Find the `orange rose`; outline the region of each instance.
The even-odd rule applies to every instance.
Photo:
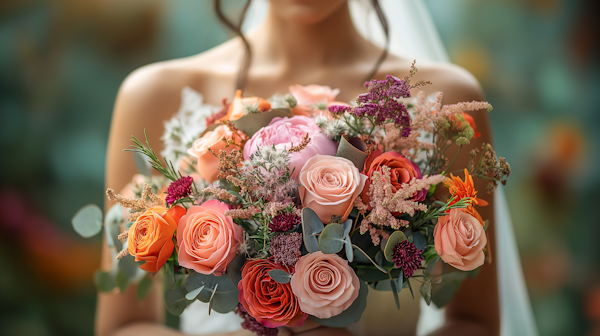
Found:
[[[242,280],[238,283],[239,297],[239,301],[250,315],[263,325],[270,328],[274,328],[282,326],[295,327],[301,326],[307,318],[307,314],[301,311],[299,307],[298,298],[293,294],[290,283],[282,284],[277,282],[270,277],[269,271],[276,269],[286,270],[271,261],[264,259],[258,260],[248,260],[244,265],[242,269]]]
[[[246,113],[245,108],[248,106],[256,107],[259,111],[263,112],[267,111],[271,109],[271,104],[266,100],[262,98],[256,97],[252,97],[242,98],[241,94],[242,92],[241,90],[237,90],[234,98],[231,104],[227,114],[222,120],[225,121],[232,121],[242,118]]]
[[[473,140],[474,139],[475,139],[481,136],[481,135],[476,129],[476,125],[473,117],[467,113],[461,112],[463,117],[467,123],[471,126],[474,132]]]
[[[135,261],[146,261],[140,268],[148,272],[156,273],[164,264],[171,255],[174,249],[173,236],[179,220],[186,212],[185,208],[180,206],[176,206],[168,210],[163,207],[154,207],[149,209],[140,216],[131,226],[128,233],[128,250],[131,255],[135,257]]]
[[[439,218],[434,230],[434,246],[436,251],[443,261],[456,268],[463,271],[470,271],[475,269],[483,264],[485,258],[483,250],[487,243],[486,235],[483,227],[477,219],[471,215],[466,213],[460,209],[452,209],[448,215]]]
[[[188,151],[189,154],[197,159],[197,170],[202,177],[208,182],[213,182],[217,179],[218,173],[218,168],[219,160],[208,150],[210,149],[218,154],[222,150],[229,152],[234,148],[233,146],[227,147],[223,139],[232,137],[237,139],[237,135],[232,132],[227,125],[220,125],[213,130],[206,133],[200,138],[195,140],[192,146]]]

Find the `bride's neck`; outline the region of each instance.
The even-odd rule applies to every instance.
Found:
[[[322,21],[311,25],[304,25],[287,21],[270,11],[265,21],[254,31],[248,36],[253,50],[254,66],[266,65],[278,67],[284,71],[302,71],[302,69],[312,69],[323,66],[340,65],[351,62],[365,55],[365,50],[370,50],[368,42],[356,31],[349,13],[348,5],[344,4],[334,13]]]

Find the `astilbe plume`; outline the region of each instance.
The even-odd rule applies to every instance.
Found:
[[[302,234],[297,232],[287,234],[279,233],[271,238],[271,245],[269,251],[273,257],[274,261],[284,266],[294,266],[301,256],[300,248],[302,243]]]
[[[192,186],[194,182],[191,176],[180,177],[178,180],[172,182],[167,189],[167,195],[164,199],[169,206],[178,200],[189,196],[192,190]]]
[[[407,278],[412,277],[415,270],[419,269],[424,258],[422,255],[423,251],[419,249],[411,242],[405,240],[400,242],[394,246],[393,251],[392,257],[396,267],[403,269],[404,277]]]
[[[277,328],[269,328],[264,326],[248,313],[242,304],[238,304],[236,311],[235,309],[236,314],[243,318],[244,321],[241,323],[242,328],[252,332],[260,336],[275,336],[279,333]]]

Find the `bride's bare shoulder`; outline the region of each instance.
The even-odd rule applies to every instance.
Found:
[[[218,82],[227,92],[231,91],[227,86],[235,76],[237,70],[236,65],[240,56],[237,41],[231,40],[207,51],[193,56],[149,64],[137,69],[127,76],[120,87],[116,104],[117,109],[120,105],[126,105],[128,111],[141,110],[145,113],[166,113],[171,114],[175,112],[180,102],[180,95],[183,87],[188,86],[208,96],[216,89],[214,83]]]
[[[429,81],[433,83],[422,88],[428,93],[439,91],[444,92],[444,100],[448,103],[463,101],[482,100],[483,96],[481,87],[477,80],[470,72],[459,66],[448,63],[424,61],[417,61],[416,66],[418,70],[412,82],[419,80]],[[412,61],[404,59],[396,59],[389,65],[391,73],[401,78],[408,74]]]

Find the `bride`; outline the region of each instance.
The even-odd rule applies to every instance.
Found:
[[[265,97],[284,92],[293,84],[319,84],[341,89],[338,101],[350,101],[364,91],[364,80],[384,77],[387,73],[401,78],[407,74],[413,60],[392,55],[363,38],[354,26],[347,0],[271,0],[266,18],[248,34],[241,34],[240,25],[225,21],[240,35],[204,53],[190,57],[152,64],[136,70],[122,84],[115,103],[107,154],[106,187],[121,190],[137,171],[130,154],[121,150],[129,147],[131,136],[143,137],[142,130],[146,130],[151,143],[158,144],[163,133],[163,123],[179,109],[182,88],[189,87],[202,94],[208,104],[219,106],[221,97],[231,98],[236,89],[243,89],[245,95]],[[500,327],[497,268],[494,261],[481,267],[477,277],[465,281],[445,310],[445,322],[430,335],[498,335]],[[132,286],[123,294],[99,293],[95,332],[99,335],[182,335],[163,326],[164,312],[161,283],[157,275],[151,294],[143,301],[138,301]],[[309,323],[298,329],[280,331],[284,334],[303,335],[415,335],[419,316],[419,297],[413,299],[406,290],[401,293],[401,311],[397,310],[388,292],[370,290],[369,304],[360,322],[348,329],[333,329]],[[429,80],[434,84],[423,87],[427,94],[444,91],[444,104],[484,99],[479,84],[467,71],[449,64],[417,60],[418,71],[415,80]],[[205,309],[194,311],[193,304],[182,317],[182,326],[197,326],[184,330],[205,334],[209,324],[202,321],[220,321],[221,328],[212,335],[248,335],[248,331],[236,330],[239,323],[234,316],[214,314],[207,318]],[[472,114],[483,136],[471,142],[473,149],[491,141],[487,111],[479,111]],[[371,0],[372,5],[386,32],[388,24],[377,0]],[[480,209],[483,218],[494,219],[494,205]],[[460,154],[457,160],[466,167],[470,148]],[[108,268],[112,261],[105,245],[102,264]],[[495,195],[482,192],[482,198],[493,204]],[[496,241],[493,220],[489,232],[489,241]],[[221,20],[226,20],[220,11],[221,1],[214,1]],[[485,183],[480,181],[476,188],[485,191]],[[395,20],[394,13],[387,12],[388,20]]]

